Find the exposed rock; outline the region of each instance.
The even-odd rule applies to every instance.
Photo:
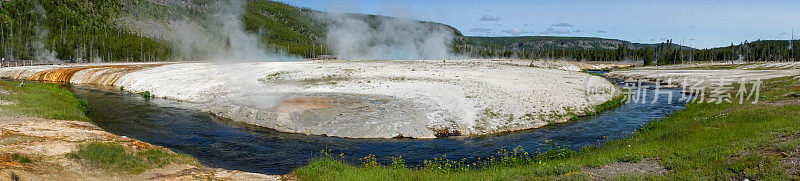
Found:
[[[637,176],[658,175],[662,175],[667,174],[668,170],[653,159],[647,158],[634,163],[624,162],[619,162],[613,163],[599,167],[593,168],[586,168],[582,170],[586,172],[594,177],[599,179],[604,180],[614,179],[619,176]]]
[[[89,142],[117,142],[134,149],[141,150],[153,148],[166,149],[130,138],[117,136],[104,131],[98,127],[86,122],[75,121],[53,120],[16,116],[0,116],[0,180],[13,180],[17,179],[26,180],[205,180],[210,179],[221,180],[278,180],[282,176],[267,175],[194,166],[186,164],[173,164],[160,168],[148,170],[140,174],[133,175],[114,173],[108,173],[95,167],[81,162],[75,159],[67,157],[67,154],[77,150],[81,144]],[[10,158],[10,154],[18,154],[29,158],[33,161],[29,163],[20,163]]]

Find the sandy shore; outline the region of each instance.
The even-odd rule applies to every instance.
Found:
[[[328,61],[233,63],[177,63],[131,70],[99,71],[102,75],[91,75],[91,69],[76,71],[69,82],[86,83],[85,77],[119,76],[111,81],[102,81],[97,84],[116,86],[135,92],[148,92],[154,96],[196,103],[198,109],[226,118],[287,132],[357,138],[388,138],[399,137],[432,138],[445,135],[477,135],[534,128],[557,122],[563,122],[574,116],[582,115],[614,96],[615,92],[609,92],[587,95],[587,87],[604,87],[615,88],[613,84],[601,78],[572,70],[580,68],[568,63],[552,62],[535,62],[536,66],[521,65],[485,60],[348,61]],[[22,78],[45,70],[60,69],[65,67],[32,67],[24,71],[18,69],[0,69],[0,76]]]

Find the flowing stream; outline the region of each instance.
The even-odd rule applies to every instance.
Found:
[[[653,104],[654,92],[653,85],[643,85],[642,92],[634,91],[634,97],[644,93],[646,103],[629,103],[594,116],[535,129],[483,136],[468,136],[431,139],[352,139],[284,133],[260,127],[238,123],[213,117],[192,107],[189,103],[157,98],[144,99],[139,95],[108,87],[88,85],[68,85],[69,89],[79,97],[87,100],[92,108],[88,115],[98,126],[112,133],[133,138],[194,156],[204,164],[213,167],[269,174],[285,174],[296,168],[303,166],[325,149],[337,156],[341,154],[345,160],[356,163],[362,158],[371,154],[375,156],[379,162],[390,163],[391,156],[402,156],[408,166],[419,166],[426,160],[444,156],[448,159],[453,160],[484,158],[495,155],[499,149],[513,149],[517,147],[534,152],[538,149],[546,149],[545,142],[577,148],[596,144],[605,137],[612,139],[620,138],[641,127],[648,122],[662,118],[685,107],[685,103],[678,99],[682,96],[679,89],[663,89]]]

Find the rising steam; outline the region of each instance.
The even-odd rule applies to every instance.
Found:
[[[257,35],[245,32],[240,17],[245,11],[246,1],[242,0],[219,1],[208,8],[213,14],[203,22],[196,22],[188,20],[171,21],[169,25],[175,37],[174,43],[180,59],[196,61],[276,61],[295,60],[285,55],[267,51],[269,49],[260,42],[261,38]]]
[[[34,49],[33,59],[38,62],[43,63],[52,63],[59,62],[55,55],[57,55],[55,51],[48,50],[46,46],[47,38],[50,32],[46,26],[42,25],[46,20],[46,12],[42,6],[37,3],[35,3],[34,11],[39,15],[39,20],[35,28],[36,36],[35,40],[32,45],[33,51]]]
[[[344,59],[438,59],[451,57],[450,48],[454,37],[453,33],[444,27],[429,23],[424,23],[408,19],[394,18],[375,16],[371,17],[362,15],[335,13],[337,14],[328,14],[324,17],[317,17],[327,21],[329,24],[325,41],[338,57]]]

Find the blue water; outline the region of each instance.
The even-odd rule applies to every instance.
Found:
[[[657,120],[683,108],[685,104],[677,99],[681,97],[678,89],[661,89],[671,93],[673,101],[669,104],[668,96],[662,94],[654,104],[650,104],[654,89],[645,89],[648,104],[634,103],[625,104],[613,110],[604,112],[595,116],[536,129],[483,136],[438,138],[439,139],[351,139],[283,133],[260,127],[220,119],[187,107],[187,103],[161,99],[145,99],[138,95],[106,87],[86,85],[73,85],[69,88],[79,97],[87,100],[92,108],[88,115],[97,125],[109,132],[137,139],[194,156],[204,164],[213,167],[269,174],[285,174],[296,168],[303,166],[323,150],[337,155],[342,154],[345,160],[353,162],[370,154],[375,155],[379,162],[390,163],[390,157],[401,155],[409,166],[419,166],[426,160],[445,155],[452,160],[483,158],[494,155],[501,149],[512,149],[519,146],[527,150],[547,149],[541,145],[548,141],[552,143],[578,148],[596,144],[606,136],[611,139],[619,138],[653,120]]]

